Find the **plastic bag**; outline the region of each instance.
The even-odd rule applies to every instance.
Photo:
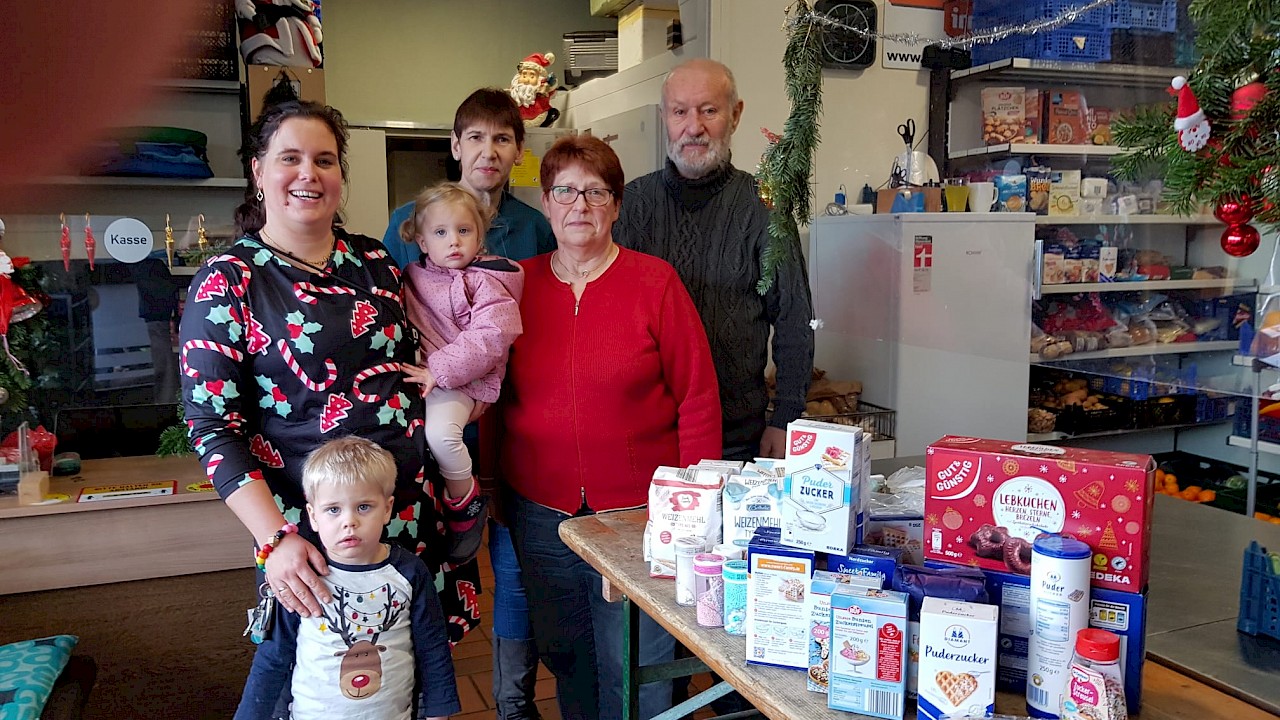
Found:
[[[47,430],[42,426],[38,426],[35,430],[28,429],[28,438],[31,448],[37,455],[41,470],[50,471],[57,439],[55,435]],[[13,431],[0,444],[0,453],[10,462],[16,463],[20,461],[19,450],[19,431]]]

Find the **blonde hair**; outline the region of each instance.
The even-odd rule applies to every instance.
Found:
[[[302,484],[305,497],[308,502],[313,501],[316,492],[321,484],[338,487],[350,487],[368,484],[376,485],[383,496],[390,497],[394,494],[398,471],[394,458],[389,452],[370,440],[356,436],[347,436],[326,442],[310,453],[302,469]]]
[[[458,183],[452,182],[443,182],[425,188],[416,196],[412,213],[402,224],[399,230],[401,239],[407,243],[414,244],[418,229],[419,218],[423,216],[430,207],[442,204],[449,204],[462,207],[470,212],[475,219],[483,251],[483,241],[491,220],[491,211],[480,204],[476,197]]]

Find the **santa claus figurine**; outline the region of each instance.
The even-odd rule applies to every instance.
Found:
[[[1171,81],[1172,91],[1177,97],[1177,109],[1173,127],[1177,131],[1180,145],[1189,152],[1196,152],[1205,146],[1210,137],[1211,130],[1206,115],[1200,107],[1194,93],[1183,76],[1177,76]]]
[[[551,106],[550,99],[556,92],[556,77],[547,70],[555,59],[554,53],[533,53],[517,64],[517,71],[511,82],[511,87],[507,90],[519,107],[525,127],[545,127],[551,125],[559,116],[559,111]]]

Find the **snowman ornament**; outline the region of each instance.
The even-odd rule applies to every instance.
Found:
[[[1201,108],[1195,95],[1184,76],[1176,76],[1171,83],[1171,93],[1177,96],[1177,112],[1173,125],[1178,134],[1179,142],[1182,148],[1189,152],[1195,152],[1207,145],[1211,132],[1210,125],[1205,114]]]

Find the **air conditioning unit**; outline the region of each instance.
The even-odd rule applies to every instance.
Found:
[[[577,86],[588,80],[613,74],[618,70],[618,35],[616,31],[581,31],[563,34],[565,66],[563,81],[566,86]]]

